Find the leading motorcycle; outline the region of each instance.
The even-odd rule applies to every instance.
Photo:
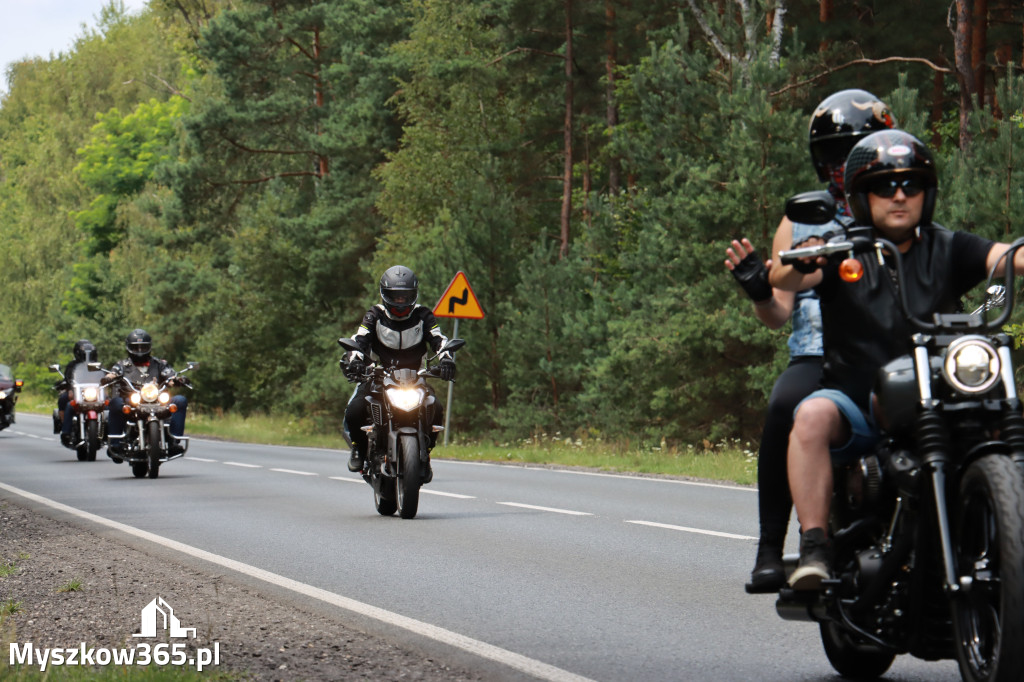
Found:
[[[437,399],[428,388],[425,378],[439,378],[438,366],[430,367],[429,362],[424,370],[369,365],[358,382],[372,382],[368,400],[372,422],[362,428],[368,435],[368,447],[361,475],[373,488],[375,507],[379,514],[389,517],[397,511],[402,519],[412,519],[417,514],[420,487],[429,481],[431,432],[443,428],[432,424]],[[450,339],[437,353],[453,353],[466,344],[463,339]],[[341,338],[338,343],[348,351],[362,352],[350,338]],[[353,446],[347,430],[344,435],[348,445]]]
[[[184,436],[174,437],[169,432],[169,418],[178,410],[167,390],[173,386],[180,386],[191,389],[192,385],[185,374],[198,367],[199,363],[188,362],[186,368],[176,373],[170,372],[155,379],[149,378],[142,379],[127,377],[121,373],[100,367],[99,363],[89,363],[89,369],[101,370],[107,374],[115,374],[114,385],[120,385],[127,397],[122,408],[126,418],[125,434],[108,434],[108,439],[119,438],[125,449],[116,455],[108,448],[107,454],[115,463],[128,462],[136,479],[148,476],[152,479],[158,478],[160,466],[169,461],[183,457],[188,448],[189,438]]]
[[[1015,383],[1011,339],[1003,330],[1013,308],[1013,254],[1024,246],[1022,238],[1014,242],[1007,257],[1004,309],[991,320],[987,306],[973,313],[935,314],[930,321],[911,316],[905,287],[898,286],[901,310],[913,329],[910,354],[894,359],[879,370],[875,384],[876,415],[883,426],[883,439],[874,451],[849,465],[835,467],[830,526],[833,542],[833,579],[823,581],[821,592],[799,592],[783,587],[775,607],[782,618],[818,622],[826,656],[841,676],[862,679],[880,677],[901,653],[928,660],[957,658],[962,678],[969,682],[1006,682],[1024,680],[1024,419]],[[898,248],[863,228],[851,228],[824,244],[780,252],[781,263],[820,257],[841,259],[840,277],[851,286],[864,273],[858,254],[892,258],[898,283],[904,279]],[[796,223],[835,215],[827,194],[813,192],[791,198],[786,215]],[[795,569],[797,556],[786,555],[787,571]]]
[[[23,381],[15,379],[9,366],[0,364],[0,431],[15,423],[15,408],[18,398],[18,393],[22,391]]]
[[[52,364],[49,369],[61,375],[63,381],[58,385],[72,393],[65,409],[72,410],[72,440],[66,447],[75,450],[78,461],[95,461],[98,450],[105,445],[107,436],[106,409],[109,403],[106,387],[101,383],[104,373],[82,364],[77,364],[72,371],[72,376],[65,376],[62,372],[59,364]],[[54,433],[61,433],[63,424],[57,408],[53,409]]]

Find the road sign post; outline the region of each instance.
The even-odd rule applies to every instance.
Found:
[[[454,318],[454,324],[452,338],[458,338],[459,319],[482,319],[485,315],[464,273],[459,270],[442,295],[433,311],[434,317],[443,317]],[[449,382],[447,394],[443,445],[448,446],[449,423],[452,411],[453,383]]]

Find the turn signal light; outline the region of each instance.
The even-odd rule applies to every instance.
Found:
[[[855,282],[862,278],[864,271],[862,263],[858,260],[854,258],[846,258],[841,263],[839,269],[839,273],[842,280],[848,282]]]
[[[131,406],[126,405],[122,407],[122,411],[125,415],[130,414],[131,410]]]
[[[168,407],[169,412],[173,414],[174,413],[176,413],[177,409],[177,405],[172,403]]]

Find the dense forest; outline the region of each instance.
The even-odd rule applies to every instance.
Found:
[[[887,100],[901,125],[933,146],[942,176],[937,221],[996,239],[1020,235],[1024,204],[1024,7],[1016,0],[851,0],[154,0],[137,16],[113,0],[68,53],[10,64],[0,114],[0,359],[39,389],[53,383],[44,366],[68,360],[75,339],[90,338],[109,362],[123,355],[124,334],[142,326],[154,336],[154,352],[176,364],[199,360],[193,403],[208,410],[302,414],[336,429],[351,388],[338,369],[337,337],[354,334],[384,268],[401,262],[419,273],[421,303],[432,308],[457,270],[465,272],[487,316],[460,324],[457,432],[516,438],[538,433],[682,443],[756,434],[771,383],[786,362],[786,331],[764,328],[722,264],[728,240],[747,235],[765,253],[787,195],[818,187],[807,150],[807,125],[813,106],[837,89],[860,86]]]

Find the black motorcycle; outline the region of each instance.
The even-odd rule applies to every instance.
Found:
[[[1002,329],[1013,309],[1013,254],[1024,245],[1023,239],[1014,242],[1008,255],[1004,310],[989,321],[987,306],[974,313],[936,314],[931,321],[910,316],[904,287],[899,287],[902,310],[914,330],[911,353],[890,362],[878,372],[875,390],[879,422],[884,425],[883,441],[872,453],[849,465],[835,468],[831,520],[834,579],[823,581],[820,593],[781,589],[775,608],[784,619],[817,621],[827,658],[842,676],[861,679],[880,677],[900,653],[930,660],[957,658],[964,681],[1005,682],[1024,680],[1024,417],[1015,384],[1011,339]],[[857,281],[859,264],[854,254],[891,255],[898,283],[903,276],[897,247],[861,228],[852,228],[825,244],[780,253],[783,264],[804,257],[842,258],[841,277],[848,282]],[[827,194],[807,193],[790,199],[786,215],[796,222],[818,222],[835,214]],[[786,556],[787,570],[793,571],[797,556]]]
[[[72,411],[72,419],[71,442],[65,446],[76,451],[78,461],[95,461],[98,450],[105,445],[107,437],[106,411],[109,401],[106,388],[101,382],[105,375],[102,371],[90,369],[86,365],[76,364],[72,371],[72,376],[64,376],[58,363],[48,367],[62,376],[62,381],[56,386],[61,390],[69,390],[72,394],[66,408]],[[57,408],[53,409],[54,433],[62,433],[63,422]]]
[[[429,481],[431,432],[440,428],[433,425],[433,416],[437,399],[426,383],[426,378],[440,378],[437,366],[431,368],[428,361],[426,369],[408,369],[370,365],[358,382],[372,381],[368,399],[372,422],[362,428],[368,435],[368,449],[361,474],[373,489],[376,509],[380,515],[391,516],[397,511],[402,519],[414,518],[418,510],[420,486]],[[466,344],[463,339],[451,339],[438,352],[454,352]],[[359,347],[347,337],[338,340],[346,350],[360,352]],[[347,431],[344,437],[351,448],[352,443]]]
[[[23,381],[15,379],[10,367],[6,365],[0,364],[0,431],[15,423],[15,408],[18,398],[18,393],[22,391]]]
[[[184,370],[176,373],[171,371],[157,378],[125,376],[112,370],[102,369],[104,373],[116,375],[114,382],[115,390],[121,390],[122,395],[127,395],[123,409],[126,416],[125,434],[109,434],[108,439],[120,438],[124,450],[115,455],[108,449],[107,454],[115,463],[128,462],[136,479],[148,476],[152,479],[158,478],[160,466],[169,461],[183,457],[188,448],[189,438],[184,436],[174,437],[169,432],[169,419],[177,408],[171,401],[171,396],[168,390],[172,385],[191,389],[192,385],[184,374],[198,367],[198,363],[189,362]],[[89,363],[89,369],[101,369],[98,363]]]

